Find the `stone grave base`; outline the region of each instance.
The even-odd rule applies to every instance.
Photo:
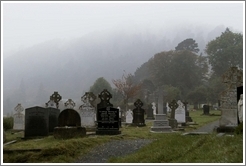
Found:
[[[215,130],[219,133],[234,133],[235,130],[237,126],[220,126]]]
[[[162,133],[160,132],[167,133],[172,132],[172,130],[170,126],[159,126],[161,127],[155,126],[157,127],[151,127],[150,131],[156,133]]]
[[[133,123],[129,125],[134,127],[135,126],[139,127],[143,127],[147,125],[144,123]]]
[[[121,131],[117,130],[97,130],[96,133],[96,135],[116,135],[121,134]]]
[[[144,120],[155,120],[155,118],[153,117],[148,117]]]
[[[54,138],[59,139],[66,139],[78,137],[85,137],[86,135],[86,128],[82,127],[55,127],[54,129],[54,133],[53,131]]]
[[[178,124],[176,119],[169,119],[169,124],[173,129],[177,128]]]

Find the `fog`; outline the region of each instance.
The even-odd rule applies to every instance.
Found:
[[[205,45],[211,40],[218,36],[228,27],[234,32],[244,33],[244,15],[243,2],[239,3],[235,2],[208,2],[204,3],[172,2],[136,2],[132,3],[108,2],[93,2],[95,3],[76,2],[72,3],[68,1],[66,2],[27,2],[23,3],[9,2],[1,2],[2,19],[2,50],[1,56],[2,60],[3,96],[2,101],[5,106],[4,113],[11,112],[18,103],[23,103],[24,108],[33,105],[42,105],[49,100],[49,96],[55,91],[59,92],[63,98],[71,98],[76,101],[90,88],[97,78],[102,77],[106,78],[110,84],[112,79],[116,79],[121,77],[124,71],[132,73],[155,54],[162,51],[174,49],[177,44],[187,38],[194,38],[197,42],[201,51],[200,53],[204,53]],[[25,90],[25,97],[18,96],[21,90]]]

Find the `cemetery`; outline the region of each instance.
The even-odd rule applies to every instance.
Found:
[[[104,144],[108,143],[116,141],[120,139],[119,147],[132,149],[132,153],[123,157],[116,157],[108,158],[106,162],[111,162],[115,163],[120,162],[139,162],[135,159],[134,154],[144,155],[148,154],[148,149],[151,148],[159,154],[160,148],[170,147],[170,150],[176,151],[176,155],[170,155],[171,151],[167,150],[162,152],[163,158],[162,160],[144,158],[141,162],[156,162],[165,163],[172,162],[172,157],[181,156],[189,151],[193,151],[200,154],[197,160],[191,157],[181,157],[173,162],[219,162],[212,160],[209,156],[202,153],[203,149],[199,142],[205,142],[210,146],[228,146],[228,141],[235,146],[228,149],[228,151],[234,150],[242,155],[241,135],[230,132],[218,132],[222,126],[222,122],[228,122],[224,120],[225,116],[222,109],[221,111],[207,108],[210,111],[204,111],[204,108],[196,111],[189,111],[189,106],[187,101],[177,100],[168,101],[168,105],[164,101],[163,94],[160,90],[158,94],[157,104],[153,101],[145,107],[141,99],[136,99],[134,103],[134,110],[129,109],[125,114],[126,116],[124,124],[120,121],[121,114],[120,107],[115,108],[109,100],[114,96],[105,88],[97,97],[101,100],[95,107],[94,103],[96,96],[91,92],[86,92],[81,98],[82,104],[78,109],[74,108],[76,104],[72,99],[68,99],[64,104],[64,109],[60,110],[59,102],[62,98],[57,91],[50,96],[50,100],[46,103],[46,107],[34,106],[29,108],[25,108],[25,117],[22,121],[16,119],[16,113],[14,116],[14,127],[12,132],[4,131],[5,141],[3,150],[4,158],[4,162],[15,162],[19,163],[24,162],[37,163],[48,162],[61,162],[68,163],[89,161],[82,158],[90,155],[89,151]],[[219,120],[219,126],[213,126],[214,128],[205,134],[195,130]],[[242,160],[242,156],[229,156],[229,162],[237,162]],[[131,141],[135,141],[136,146],[146,146],[138,150],[133,150]],[[19,103],[15,108],[17,114],[21,113],[24,109]],[[114,154],[114,150],[120,150],[117,147],[108,149]],[[99,147],[100,155],[104,155],[104,150]],[[14,157],[22,151],[21,158]],[[51,156],[47,159],[39,159],[43,156]],[[237,91],[234,90],[233,94],[236,99]],[[238,94],[238,99],[242,100],[242,96]],[[96,158],[96,154],[92,154],[91,158]],[[129,145],[123,143],[130,140]],[[234,132],[237,126],[234,122]],[[72,145],[75,149],[67,148]],[[232,128],[231,123],[229,123],[230,130]],[[198,136],[192,137],[194,133]],[[220,157],[221,162],[225,161]],[[167,106],[171,110],[167,111]],[[221,95],[227,95],[226,92]],[[28,158],[30,153],[32,157]],[[234,117],[234,114],[229,116]],[[94,159],[90,162],[95,162]],[[147,111],[143,107],[148,109]]]

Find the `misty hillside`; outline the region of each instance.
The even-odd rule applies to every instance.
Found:
[[[49,100],[49,96],[56,90],[64,98],[70,98],[74,100],[79,99],[93,84],[97,78],[104,77],[108,82],[112,84],[112,79],[116,79],[120,78],[124,72],[134,74],[135,70],[148,60],[155,54],[162,51],[167,51],[175,48],[179,43],[187,38],[192,38],[197,41],[201,53],[208,42],[221,34],[225,29],[224,25],[219,27],[208,29],[198,27],[191,29],[188,27],[180,27],[173,31],[164,31],[158,34],[149,32],[147,33],[141,32],[127,33],[127,31],[122,30],[108,31],[88,34],[69,41],[68,40],[56,39],[36,45],[18,52],[11,56],[7,56],[3,61],[3,92],[4,112],[12,112],[17,103],[21,103],[25,107],[36,105],[40,105]]]

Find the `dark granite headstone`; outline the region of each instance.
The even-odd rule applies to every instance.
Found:
[[[97,120],[98,124],[96,134],[103,135],[109,135],[120,134],[119,127],[119,109],[114,108],[110,107],[105,107],[107,108],[101,108],[97,110]]]
[[[210,107],[209,105],[203,105],[203,114],[205,115],[209,115]]]
[[[25,109],[25,128],[24,135],[25,139],[27,137],[46,136],[47,136],[49,132],[49,114],[48,109],[42,107],[36,106],[34,107],[33,107]]]
[[[102,101],[98,104],[97,105],[97,127],[96,134],[101,135],[113,135],[122,133],[119,130],[119,109],[113,108],[113,106],[109,101],[112,96],[105,88],[99,95],[99,97],[101,100]]]
[[[55,108],[49,107],[45,109],[49,110],[48,111],[49,115],[49,132],[53,132],[54,128],[58,126],[58,117],[60,113],[60,110]]]
[[[144,111],[145,113],[144,109],[141,108],[143,105],[142,101],[139,99],[137,99],[137,100],[134,104],[136,108],[133,109],[133,123],[131,124],[138,126],[143,126],[147,125],[145,124],[144,115]]]
[[[74,126],[78,127],[81,126],[81,120],[80,116],[78,112],[72,109],[66,109],[64,110],[59,114],[58,119],[58,125],[59,127],[70,126]]]

